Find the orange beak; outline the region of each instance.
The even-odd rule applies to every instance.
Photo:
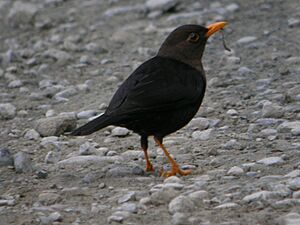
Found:
[[[214,23],[206,27],[208,30],[206,34],[207,39],[209,37],[216,32],[225,27],[228,23],[226,22],[218,22]]]

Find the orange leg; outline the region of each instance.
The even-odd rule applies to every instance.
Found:
[[[154,171],[153,165],[152,164],[150,160],[149,159],[147,151],[148,147],[148,144],[147,137],[143,137],[142,135],[141,140],[141,146],[144,152],[144,154],[146,162],[146,171],[148,172],[152,171],[150,172]]]
[[[175,161],[170,155],[164,146],[163,147],[162,141],[155,137],[154,138],[155,142],[159,145],[168,159],[172,166],[172,170],[170,171],[162,172],[161,176],[168,177],[173,176],[177,174],[181,175],[183,176],[188,175],[193,171],[189,170],[181,170],[178,165]]]

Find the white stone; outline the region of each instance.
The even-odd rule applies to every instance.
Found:
[[[195,208],[194,202],[188,197],[187,197],[183,195],[179,195],[179,196],[173,199],[169,204],[169,211],[171,214],[175,214],[177,212],[185,213],[186,212],[192,212]]]
[[[126,136],[131,132],[126,128],[120,127],[116,127],[111,131],[111,135],[115,137],[122,137]]]
[[[258,191],[260,192],[256,192],[251,194],[244,197],[243,200],[244,201],[248,203],[260,200],[266,200],[272,198],[276,197],[275,196],[275,194],[273,192],[269,191]]]
[[[27,130],[24,136],[25,139],[32,140],[38,140],[40,137],[39,133],[35,130],[33,129],[29,129],[31,130]]]
[[[289,188],[293,190],[294,191],[296,191],[300,189],[300,177],[295,177],[297,178],[294,178],[288,181]]]
[[[232,116],[237,116],[238,114],[238,112],[234,109],[229,109],[226,113],[227,115]]]
[[[146,3],[146,7],[152,11],[157,10],[167,11],[168,10],[173,7],[177,4],[177,1],[173,0],[148,0]]]
[[[220,209],[235,208],[239,206],[239,205],[235,203],[229,202],[230,203],[226,203],[216,206],[215,209]]]
[[[263,164],[267,166],[276,165],[283,163],[285,161],[280,157],[269,157],[267,158],[262,159],[256,162],[262,164]]]
[[[11,81],[8,85],[9,88],[18,88],[22,86],[23,84],[21,80],[15,80]]]
[[[291,122],[285,122],[281,124],[277,127],[277,130],[280,132],[288,132],[293,129],[296,129],[300,127],[300,121],[293,121]]]
[[[247,36],[242,38],[241,38],[236,42],[239,44],[246,44],[254,41],[258,39],[257,38],[253,36]]]
[[[196,191],[189,194],[188,197],[193,201],[195,205],[199,207],[200,206],[203,204],[203,200],[208,199],[209,195],[207,191],[203,190],[198,190],[200,191]]]
[[[299,169],[295,169],[297,170],[294,170],[285,175],[285,177],[292,177],[290,178],[300,177],[300,170]]]
[[[88,119],[92,117],[97,115],[97,112],[94,110],[85,110],[87,111],[82,111],[76,114],[76,117],[79,119]]]
[[[198,140],[205,141],[210,139],[211,138],[213,129],[206,129],[208,130],[200,131],[194,131],[192,134],[192,138],[196,140]]]
[[[241,168],[237,166],[233,166],[232,169],[231,167],[227,173],[229,175],[235,176],[239,176],[243,174],[244,172],[245,171]]]
[[[16,107],[10,103],[4,103],[0,104],[0,119],[11,119],[15,117],[16,113]]]
[[[239,10],[239,5],[235,3],[232,3],[228,5],[225,7],[226,10],[230,12],[234,12],[238,10]]]

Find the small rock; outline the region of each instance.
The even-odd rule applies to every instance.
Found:
[[[41,170],[36,173],[38,179],[45,179],[49,176],[48,175],[47,171],[43,170]]]
[[[281,222],[277,224],[282,225],[299,225],[300,223],[300,214],[296,212],[291,212],[283,216],[281,216],[278,220],[278,222]]]
[[[180,177],[174,176],[173,176],[166,178],[164,181],[164,183],[183,183],[182,179],[178,178]]]
[[[257,38],[253,36],[247,36],[242,38],[241,38],[236,42],[239,44],[246,44],[254,41],[258,39]]]
[[[118,203],[121,204],[129,201],[133,201],[136,200],[136,192],[132,191],[129,192],[118,199]]]
[[[203,117],[199,117],[197,118],[193,118],[188,125],[190,127],[194,127],[198,129],[199,130],[203,130],[207,129],[210,125],[210,123],[208,119]]]
[[[229,109],[226,113],[227,115],[232,116],[237,116],[238,114],[238,112],[234,109]]]
[[[15,171],[18,173],[23,173],[32,172],[32,169],[31,160],[28,154],[21,151],[16,154],[15,153],[14,159],[14,163]]]
[[[24,136],[25,139],[32,140],[38,140],[40,137],[39,133],[35,130],[33,129],[29,129],[31,130],[27,130]]]
[[[176,212],[172,217],[171,224],[174,225],[184,225],[189,224],[188,220],[189,216],[188,215],[184,213]]]
[[[146,5],[147,8],[151,11],[157,11],[157,10],[165,12],[175,7],[178,3],[176,0],[147,0]]]
[[[277,197],[277,195],[270,191],[258,191],[260,192],[256,192],[246,196],[243,199],[243,201],[247,203],[263,200],[266,200],[271,199]]]
[[[295,121],[291,122],[285,122],[281,124],[277,127],[277,130],[280,132],[288,132],[292,130],[292,129],[296,129],[300,128],[300,121]]]
[[[91,42],[92,43],[88,43],[85,47],[86,50],[90,52],[92,52],[96,54],[101,54],[109,52],[105,49],[99,46],[98,45],[98,44]]]
[[[54,212],[49,215],[49,219],[54,222],[57,222],[55,221],[59,222],[63,221],[63,219],[62,215],[58,212]]]
[[[211,138],[213,129],[206,129],[208,130],[200,131],[194,131],[192,134],[192,138],[196,140],[198,140],[205,141],[210,139]]]
[[[111,135],[115,137],[123,137],[127,136],[130,132],[127,128],[120,127],[116,127],[111,131]]]
[[[28,3],[19,1],[15,1],[10,10],[7,17],[8,21],[8,23],[12,25],[14,27],[19,27],[23,25],[26,25],[33,24],[36,13],[37,15],[38,9],[37,4]]]
[[[245,171],[241,168],[237,166],[233,166],[232,169],[231,167],[227,173],[229,175],[235,176],[239,176],[243,174],[244,172]]]
[[[97,112],[94,110],[85,110],[87,111],[82,111],[76,114],[76,117],[79,119],[88,119],[97,115]]]
[[[36,121],[36,124],[35,129],[42,137],[51,136],[58,136],[64,133],[72,130],[76,128],[76,119],[71,117],[63,116],[58,116],[56,117],[52,117],[40,119]]]
[[[61,196],[55,193],[48,192],[44,192],[40,194],[39,193],[38,199],[41,204],[44,205],[49,206],[47,205],[52,205],[61,201],[62,200]]]
[[[291,133],[295,136],[299,136],[300,134],[300,127],[298,127],[293,129],[292,128]]]
[[[184,213],[188,213],[192,212],[195,208],[195,206],[192,200],[188,197],[181,195],[179,195],[179,196],[173,199],[169,204],[169,211],[171,214],[175,214],[177,212]]]
[[[90,142],[85,142],[84,144],[80,145],[79,152],[80,155],[90,155],[95,153],[95,147],[93,145],[92,146]]]
[[[45,157],[45,163],[48,164],[54,164],[58,162],[59,162],[59,161],[61,157],[61,155],[60,151],[49,151]]]
[[[300,188],[300,177],[296,177],[298,178],[294,178],[288,181],[288,184],[289,188],[293,190],[294,191],[298,191]]]
[[[271,104],[273,103],[269,104],[264,104],[263,108],[262,109],[262,117],[267,118],[281,118],[284,114],[284,109],[281,107],[275,104]]]
[[[16,113],[16,107],[10,103],[1,103],[0,106],[0,119],[11,119],[15,117]]]
[[[14,162],[13,163],[13,158],[10,152],[7,148],[0,148],[0,166],[12,166]]]
[[[238,69],[238,73],[242,76],[243,76],[253,73],[253,71],[247,67],[241,67]]]
[[[179,192],[173,189],[161,189],[151,194],[150,198],[153,205],[157,205],[156,206],[169,203],[174,197],[178,196],[178,194]]]
[[[78,90],[75,88],[77,87],[71,86],[55,94],[54,97],[55,99],[64,98],[68,98],[73,96],[77,94],[78,94]]]
[[[198,190],[200,191],[196,191],[189,194],[188,196],[194,203],[197,207],[201,206],[202,205],[204,200],[207,199],[208,199],[209,196],[207,191],[203,190]]]
[[[9,88],[18,88],[22,86],[23,84],[21,80],[15,80],[11,81],[8,85]]]
[[[239,5],[235,3],[232,3],[228,5],[225,7],[226,10],[230,12],[234,12],[239,10]]]
[[[263,164],[267,166],[268,166],[276,165],[281,164],[285,161],[280,157],[270,157],[262,159],[256,162],[262,164]]]
[[[300,25],[300,20],[295,18],[289,18],[288,21],[288,26],[292,28],[292,27],[296,27]]]
[[[259,136],[266,137],[273,136],[277,135],[277,130],[276,129],[268,128],[269,129],[265,129],[261,130],[259,134],[261,135]]]
[[[46,58],[51,58],[55,60],[60,64],[64,64],[68,62],[72,57],[70,54],[64,51],[56,49],[50,49],[46,50],[43,54],[43,56]]]
[[[300,170],[299,169],[295,169],[297,170],[294,170],[289,173],[284,176],[286,177],[292,177],[290,178],[300,177]]]
[[[239,206],[239,205],[235,203],[229,202],[230,203],[226,203],[216,206],[215,209],[222,209],[235,208]]]
[[[123,211],[131,213],[137,213],[138,209],[136,204],[134,203],[124,202],[126,203],[124,203],[116,209],[119,211]]]

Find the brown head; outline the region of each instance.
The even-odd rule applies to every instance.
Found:
[[[218,22],[205,27],[198,25],[184,25],[177,28],[168,36],[162,45],[158,52],[158,56],[168,57],[185,63],[190,65],[199,70],[203,70],[201,60],[205,47],[208,38],[214,33],[226,26],[228,22]]]

